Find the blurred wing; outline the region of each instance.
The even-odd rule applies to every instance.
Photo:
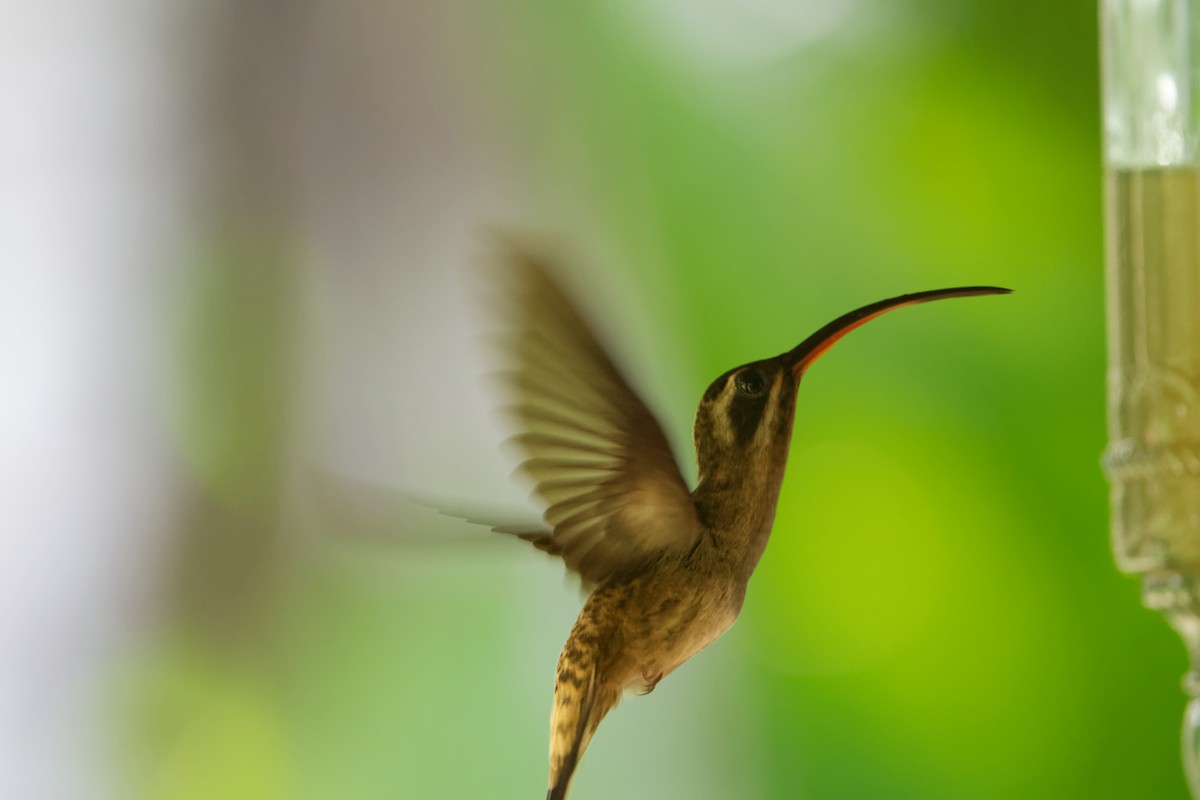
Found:
[[[520,432],[511,439],[525,456],[519,469],[534,482],[534,495],[547,505],[543,517],[551,531],[548,535],[518,533],[541,549],[561,557],[590,584],[634,570],[667,551],[686,549],[695,542],[700,532],[694,504],[659,423],[620,373],[577,311],[540,262],[521,251],[512,251],[507,275],[512,279],[511,332],[504,342],[513,364],[505,376],[512,403],[508,408]]]
[[[529,511],[518,512],[492,507],[484,507],[445,497],[417,496],[390,485],[319,468],[309,468],[304,475],[304,490],[299,498],[303,514],[320,530],[354,541],[385,541],[422,546],[477,545],[474,536],[465,536],[453,526],[430,525],[429,513],[533,540],[550,533]]]

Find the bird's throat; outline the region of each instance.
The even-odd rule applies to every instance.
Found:
[[[764,551],[774,520],[786,463],[786,450],[778,456],[754,465],[747,465],[740,469],[715,470],[703,475],[693,494],[699,517],[715,544],[744,565],[748,577]]]

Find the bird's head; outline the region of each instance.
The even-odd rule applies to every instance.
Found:
[[[694,433],[701,482],[716,480],[723,484],[738,483],[758,476],[778,486],[789,449],[797,388],[809,367],[836,342],[850,331],[891,310],[904,306],[945,298],[1008,293],[1008,289],[984,286],[952,288],[915,293],[878,301],[842,315],[818,330],[792,349],[775,357],[748,363],[730,370],[713,381],[704,394],[697,412]]]

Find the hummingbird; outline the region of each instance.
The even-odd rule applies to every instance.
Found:
[[[531,497],[543,506],[544,529],[498,527],[561,559],[590,592],[558,658],[551,718],[547,800],[565,800],[576,769],[599,724],[627,690],[647,695],[660,681],[727,631],[740,613],[748,584],[771,534],[791,440],[798,386],[816,360],[850,331],[894,309],[939,299],[1009,293],[1004,287],[972,286],[917,292],[875,302],[839,316],[782,354],[736,366],[717,377],[701,396],[693,430],[699,477],[690,490],[658,420],[627,380],[543,258],[515,247],[506,256],[511,293],[508,316],[511,328],[501,341],[511,363],[500,376],[509,402],[505,409],[517,432],[510,439],[521,455],[518,470],[534,485]]]

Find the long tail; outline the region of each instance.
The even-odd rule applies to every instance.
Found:
[[[595,640],[577,629],[573,631],[559,659],[553,709],[551,718],[550,769],[547,800],[565,800],[574,772],[596,729],[603,718],[620,699],[621,691],[606,682],[598,664]]]

